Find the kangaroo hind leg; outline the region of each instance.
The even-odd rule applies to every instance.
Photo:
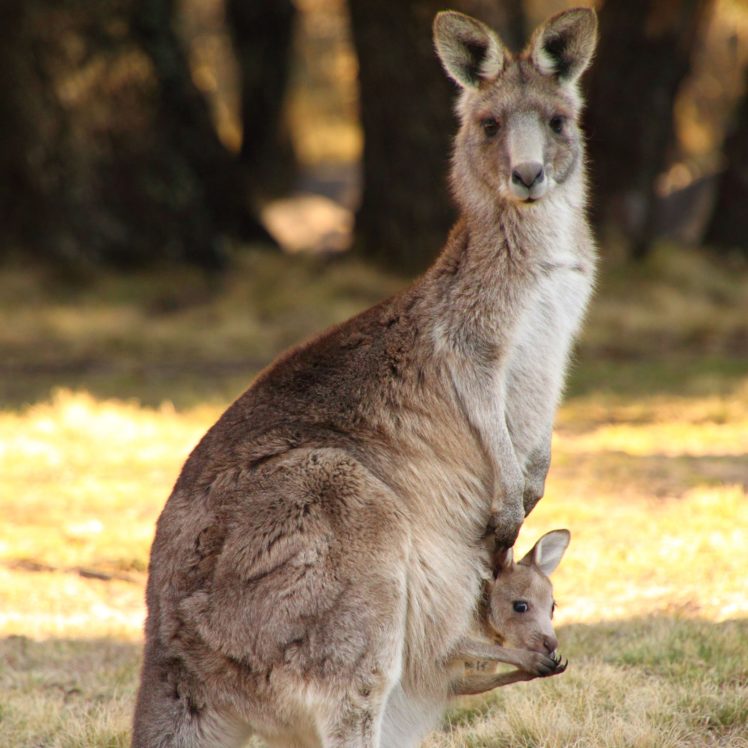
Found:
[[[323,748],[380,748],[381,725],[385,703],[353,703],[349,700],[346,704],[341,704],[339,709],[327,719],[320,729]]]
[[[180,672],[175,662],[160,658],[153,652],[153,648],[147,648],[144,669],[144,681],[147,686],[141,686],[137,701],[131,748],[242,748],[252,733],[246,723],[211,704],[202,701],[187,684],[180,683]]]

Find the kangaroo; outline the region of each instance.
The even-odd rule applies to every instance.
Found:
[[[270,746],[371,748],[415,746],[440,717],[449,697],[449,658],[470,630],[483,581],[490,576],[493,542],[511,548],[524,518],[541,497],[550,460],[551,430],[572,342],[581,322],[593,284],[595,251],[585,214],[585,183],[578,80],[591,59],[597,37],[595,12],[578,8],[552,17],[534,33],[526,49],[515,58],[484,23],[451,11],[437,15],[434,28],[436,49],[445,70],[461,88],[451,182],[461,215],[435,264],[411,287],[279,357],[219,419],[189,456],[157,523],[149,567],[144,659],[134,718],[133,747],[237,747],[253,732]]]
[[[552,625],[553,614],[556,606],[549,577],[559,564],[570,540],[569,530],[554,530],[542,536],[528,554],[515,564],[512,549],[497,548],[493,563],[493,578],[487,582],[479,613],[482,638],[468,636],[458,644],[451,664],[453,671],[463,670],[450,681],[450,694],[455,696],[482,693],[504,685],[562,673],[567,669],[568,661],[563,662],[556,652],[558,644]],[[465,660],[477,660],[481,666],[487,663],[506,663],[516,666],[516,670],[504,673],[484,672],[480,669],[465,667]]]

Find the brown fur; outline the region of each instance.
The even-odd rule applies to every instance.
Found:
[[[501,543],[511,546],[525,515],[540,497],[550,458],[550,433],[570,346],[585,307],[594,271],[594,251],[585,219],[581,143],[576,126],[578,101],[565,84],[522,75],[511,61],[496,79],[463,96],[453,172],[454,192],[463,212],[436,264],[415,285],[279,358],[224,414],[190,455],[158,522],[149,571],[145,656],[132,742],[138,748],[236,746],[254,730],[273,746],[413,746],[442,711],[449,689],[448,659],[470,627],[490,559],[485,527],[491,522]],[[541,124],[533,126],[555,162],[571,164],[569,173],[532,206],[513,199],[483,161],[512,170],[511,146],[494,153],[473,141],[476,122],[487,103],[500,110],[506,100]],[[563,101],[572,119],[567,140],[550,137],[542,120],[551,101]]]

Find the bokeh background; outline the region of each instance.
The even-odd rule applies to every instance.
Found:
[[[146,570],[155,521],[188,452],[223,409],[278,352],[400,289],[435,257],[455,216],[446,185],[455,92],[433,54],[430,27],[434,12],[450,7],[486,20],[515,51],[546,16],[571,5],[564,0],[102,0],[8,0],[0,5],[0,743],[11,746],[126,746],[140,660]],[[547,495],[524,525],[519,552],[555,526],[572,529],[572,545],[555,577],[561,650],[572,661],[565,675],[458,702],[428,746],[642,746],[748,746],[748,2],[744,0],[603,0],[598,3],[601,37],[595,63],[584,79],[592,219],[600,243],[601,277],[559,415]]]

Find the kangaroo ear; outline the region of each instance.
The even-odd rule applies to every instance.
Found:
[[[446,71],[460,86],[477,88],[482,81],[495,80],[503,68],[505,55],[500,41],[496,34],[483,23],[464,14],[452,11],[443,11],[436,15],[433,27],[434,41],[438,55]]]
[[[514,566],[514,551],[510,548],[506,548],[501,546],[495,550],[491,559],[491,568],[493,572],[493,578],[495,579],[502,573],[508,571]]]
[[[536,30],[528,46],[533,64],[543,75],[555,75],[560,81],[574,83],[589,65],[595,49],[597,38],[597,15],[591,8],[576,8],[557,14]]]
[[[509,570],[513,565],[513,548],[499,547],[494,552],[492,559],[492,568],[494,580],[502,573]]]
[[[550,576],[559,564],[570,542],[570,532],[565,529],[559,529],[547,533],[540,538],[530,552],[519,562],[525,565],[533,565],[540,569],[546,576]]]

